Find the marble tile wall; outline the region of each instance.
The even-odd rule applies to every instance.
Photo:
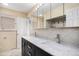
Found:
[[[36,30],[36,34],[38,38],[39,37],[49,39],[56,42],[59,40],[56,38],[57,36],[58,33],[60,35],[60,39],[62,44],[70,45],[79,47],[79,28],[53,28],[49,29],[42,29]]]

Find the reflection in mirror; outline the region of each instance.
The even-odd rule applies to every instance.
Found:
[[[35,25],[34,26],[34,27],[39,28],[48,28],[52,27],[53,24],[54,26],[55,27],[64,27],[63,23],[66,21],[62,21],[61,23],[61,16],[65,15],[64,14],[63,12],[64,8],[63,10],[63,4],[61,3],[45,3],[41,4],[38,4],[41,6],[37,7],[37,9],[33,14],[34,17],[33,17]],[[46,21],[48,20],[57,20],[53,22],[54,21],[50,22]],[[59,18],[58,19],[58,17],[59,17]],[[53,19],[53,18],[54,18],[55,19]],[[49,25],[50,25],[50,26],[49,27]]]
[[[68,3],[43,3],[43,4],[40,4],[41,6],[39,8],[37,8],[37,10],[33,13],[33,16],[35,16],[34,19],[37,19],[33,21],[36,23],[35,26],[36,28],[51,28],[51,27],[74,27],[74,26],[78,26],[77,22],[79,21],[77,20],[77,16],[75,16],[75,13],[77,15],[78,13],[77,13],[79,9],[77,8],[76,7],[78,7],[77,4],[68,4]],[[69,21],[69,19],[73,19]],[[51,20],[48,22],[48,20]],[[75,5],[76,7],[74,7]],[[72,15],[71,13],[73,13]],[[75,8],[75,9],[74,8]],[[70,14],[71,14],[71,15]],[[41,19],[41,20],[40,20]],[[74,19],[75,19],[75,20]],[[52,22],[51,22],[52,21]],[[50,25],[50,26],[49,26]]]
[[[44,20],[43,11],[44,11],[42,7],[43,7],[44,4],[40,4],[39,8],[37,8],[37,9],[33,14],[34,17],[33,18],[34,23],[33,24],[35,29],[40,28],[44,28]]]
[[[65,18],[64,15],[65,17],[63,10],[64,10],[63,7],[63,3],[50,3],[49,6],[49,10],[45,12],[44,17],[45,22],[45,26],[46,28],[57,27],[64,27]],[[46,20],[51,20],[49,22]],[[47,9],[48,9],[48,8],[47,7]],[[45,10],[46,10],[46,9],[45,8]]]

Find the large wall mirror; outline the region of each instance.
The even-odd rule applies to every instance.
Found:
[[[79,19],[78,21],[79,15],[79,4],[77,3],[45,3],[41,4],[41,5],[33,14],[36,18],[35,19],[37,20],[34,20],[34,24],[35,22],[34,26],[37,28],[48,28],[61,27],[78,27],[79,25]],[[40,3],[39,2],[39,4],[40,4]]]

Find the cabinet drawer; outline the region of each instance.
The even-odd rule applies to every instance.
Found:
[[[0,31],[0,49],[1,47],[0,51],[2,51],[0,52],[10,50],[16,48],[16,39],[17,39],[16,35],[16,31],[12,31],[4,30],[5,31]]]

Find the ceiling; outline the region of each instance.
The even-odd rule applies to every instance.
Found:
[[[27,13],[31,10],[32,10],[32,8],[36,5],[33,3],[8,3],[8,6],[4,5],[3,6],[0,2],[0,6],[3,7],[10,9],[11,9],[22,12]],[[38,10],[34,12],[33,15],[35,16],[39,15],[39,16],[44,14],[45,12],[50,11],[50,3],[44,3],[37,9]],[[54,9],[62,4],[63,3],[52,3],[51,6],[52,9]],[[37,12],[38,12],[38,13],[37,14]]]
[[[18,11],[27,13],[28,11],[32,9],[32,7],[36,4],[30,3],[8,3],[8,6],[4,5],[0,3],[0,6],[3,7],[10,9],[12,9]]]
[[[41,5],[35,13],[34,11],[34,15],[37,15],[38,13],[39,16],[42,15],[48,11],[50,11],[50,7],[52,10],[60,6],[61,5],[63,4],[61,3],[50,3],[52,4],[48,3],[44,3],[43,5],[42,3],[42,7]]]

